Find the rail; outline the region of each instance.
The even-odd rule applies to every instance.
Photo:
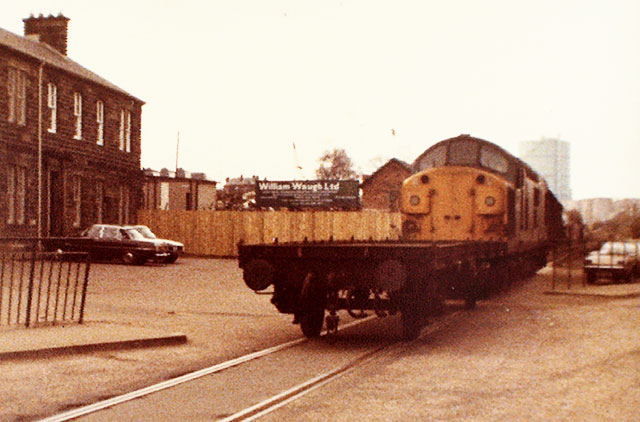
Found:
[[[85,302],[90,268],[90,261],[88,253],[70,253],[46,252],[39,250],[39,239],[18,240],[10,239],[0,239],[0,326],[20,326],[29,327],[71,322],[76,323],[83,323]]]

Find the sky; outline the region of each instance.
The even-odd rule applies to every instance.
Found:
[[[180,167],[224,184],[226,177],[257,176],[271,180],[313,179],[323,151],[343,148],[359,171],[368,174],[392,157],[410,162],[435,142],[465,133],[490,141],[517,155],[519,142],[554,137],[570,143],[572,198],[640,198],[640,2],[636,0],[434,0],[179,0],[109,0],[0,0],[0,27],[22,36],[24,18],[33,15],[65,14],[69,21],[68,57],[144,101],[142,123],[142,167],[155,169]]]

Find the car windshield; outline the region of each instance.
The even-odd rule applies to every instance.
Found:
[[[155,239],[156,237],[156,235],[146,226],[136,226],[135,229],[136,230],[146,238]]]
[[[134,229],[123,229],[127,234],[129,238],[129,239],[138,240],[144,240],[145,238],[138,230]]]
[[[101,227],[99,226],[91,226],[91,227],[82,232],[81,236],[83,237],[96,238],[96,239],[100,237]]]
[[[613,242],[607,242],[600,248],[600,253],[613,254],[634,254],[638,252],[638,248],[636,244],[631,243]]]

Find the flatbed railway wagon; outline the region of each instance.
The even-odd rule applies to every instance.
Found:
[[[272,302],[280,312],[292,314],[306,336],[319,336],[325,321],[328,331],[337,330],[339,310],[346,310],[352,317],[364,317],[368,311],[383,316],[400,312],[404,337],[409,339],[418,336],[429,315],[440,313],[445,299],[460,299],[469,307],[475,306],[476,302],[503,288],[516,279],[530,275],[545,265],[550,242],[563,235],[562,208],[543,180],[524,163],[492,143],[465,135],[436,143],[412,164],[414,173],[403,182],[401,194],[402,239],[392,241],[304,242],[239,245],[239,263],[248,287],[258,292],[273,286]]]

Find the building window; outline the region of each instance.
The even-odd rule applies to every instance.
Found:
[[[82,191],[81,180],[80,176],[74,176],[72,179],[72,189],[73,215],[73,227],[79,228],[81,225],[81,218],[82,206],[81,208],[82,200]]]
[[[129,187],[121,184],[119,194],[119,224],[129,224],[129,208],[130,204],[129,191]]]
[[[75,126],[75,130],[74,139],[82,139],[82,95],[76,91],[74,94],[74,106]]]
[[[7,223],[22,225],[25,221],[26,174],[26,168],[18,166],[10,166],[8,170],[8,185],[7,189],[8,205]]]
[[[8,94],[9,110],[8,121],[22,125],[26,125],[26,74],[24,71],[13,68],[9,68],[8,73]]]
[[[102,223],[103,219],[103,215],[104,193],[104,182],[98,181],[96,185],[96,194],[95,198],[96,214],[96,223]]]
[[[96,103],[96,112],[97,134],[96,141],[97,145],[104,145],[104,104],[101,100]]]
[[[130,111],[125,110],[121,110],[120,122],[119,143],[119,150],[127,152],[131,152],[131,115]]]
[[[50,115],[49,123],[48,132],[52,133],[56,133],[57,127],[57,86],[49,82],[47,86],[48,90],[47,101],[47,105],[49,109]]]

